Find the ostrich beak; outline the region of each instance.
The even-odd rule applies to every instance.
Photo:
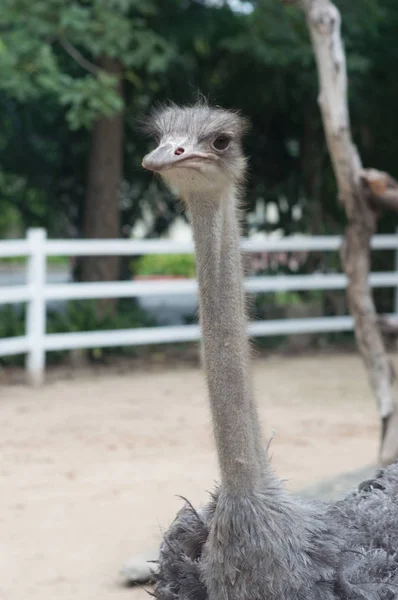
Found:
[[[169,142],[166,143],[161,144],[154,150],[145,156],[142,161],[142,166],[146,169],[156,172],[160,172],[166,170],[179,166],[184,166],[194,168],[198,166],[197,162],[206,159],[214,158],[213,154],[195,151],[191,148],[190,148],[185,144],[180,144],[180,145]]]

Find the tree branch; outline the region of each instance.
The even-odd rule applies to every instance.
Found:
[[[370,194],[372,202],[381,208],[390,209],[398,212],[398,182],[392,177],[388,173],[374,169],[363,169],[360,174],[361,180],[366,190]]]
[[[58,42],[61,46],[74,60],[80,66],[87,71],[97,76],[100,70],[95,64],[88,60],[82,55],[80,51],[75,48],[67,39],[63,38],[57,38]]]
[[[377,226],[377,213],[371,203],[369,191],[365,187],[365,183],[382,193],[377,198],[390,206],[395,205],[397,185],[385,174],[373,177],[361,166],[361,160],[351,134],[347,93],[347,79],[345,53],[341,35],[341,19],[339,11],[332,0],[299,0],[306,18],[316,62],[319,81],[319,101],[328,149],[330,154],[337,183],[339,195],[347,216],[347,223],[344,240],[340,255],[343,267],[348,279],[347,293],[350,310],[354,320],[356,340],[378,405],[382,424],[382,435],[380,459],[383,464],[393,462],[398,456],[398,398],[393,368],[385,349],[369,282],[370,262],[370,243]]]

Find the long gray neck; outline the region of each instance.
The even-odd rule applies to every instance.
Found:
[[[266,465],[266,457],[263,448],[259,421],[253,395],[249,362],[249,352],[241,257],[239,248],[240,236],[237,214],[237,200],[232,188],[228,193],[213,199],[198,195],[187,200],[191,213],[196,252],[196,259],[200,301],[200,313],[203,338],[204,361],[210,398],[214,430],[223,485],[234,491],[255,490],[261,484]]]

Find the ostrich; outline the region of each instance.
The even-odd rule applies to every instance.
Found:
[[[375,479],[363,483],[356,492],[336,503],[316,503],[293,497],[285,491],[281,482],[273,473],[267,451],[263,446],[260,425],[252,388],[239,240],[238,210],[247,162],[241,147],[241,140],[248,126],[247,121],[237,112],[211,107],[204,102],[192,106],[182,107],[171,105],[153,111],[148,120],[148,129],[159,145],[142,160],[143,167],[159,174],[166,184],[178,194],[190,214],[194,237],[198,276],[204,363],[220,472],[221,482],[205,507],[198,512],[187,502],[167,532],[161,546],[154,596],[161,600],[375,600],[398,598],[398,467],[393,466],[378,472]]]

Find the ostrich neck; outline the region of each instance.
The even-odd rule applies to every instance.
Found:
[[[240,233],[237,215],[237,199],[233,189],[218,198],[198,197],[189,199],[195,243],[200,302],[200,314],[203,338],[204,359],[216,442],[223,485],[233,491],[255,490],[259,485],[266,462],[262,444],[260,426],[253,394],[250,372],[242,265],[239,246]]]

